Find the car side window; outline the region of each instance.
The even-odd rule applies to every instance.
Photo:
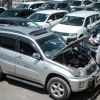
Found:
[[[36,51],[32,46],[27,43],[23,41],[19,41],[19,52],[29,56],[32,56],[33,53],[36,53]]]
[[[98,21],[100,19],[100,15],[98,14],[96,15],[95,16],[96,20]]]
[[[68,5],[69,4],[63,3],[59,4],[58,4],[57,8],[60,9],[66,8]]]
[[[56,20],[56,15],[54,14],[52,14],[49,18],[48,20],[52,20],[52,21]]]
[[[96,20],[95,15],[92,15],[91,17],[91,21],[93,24]]]
[[[29,8],[34,9],[36,8],[36,5],[32,4],[34,5],[30,5],[32,6]]]
[[[67,12],[61,12],[56,14],[56,19],[60,19],[63,18],[66,13]]]
[[[6,37],[2,37],[2,42],[1,46],[4,48],[12,50],[15,50],[16,44],[16,39]]]
[[[85,26],[86,28],[88,24],[89,25],[91,22],[90,17],[89,16],[87,19],[86,17]]]

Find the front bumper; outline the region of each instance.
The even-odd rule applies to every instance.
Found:
[[[76,40],[78,38],[75,36],[62,36],[66,42],[70,42]]]
[[[69,80],[71,88],[73,92],[77,92],[85,90],[92,88],[95,88],[97,85],[98,87],[98,85],[100,82],[100,70],[98,67],[98,70],[97,70],[91,75],[87,77],[83,78],[78,78],[74,79],[76,78],[72,79]]]

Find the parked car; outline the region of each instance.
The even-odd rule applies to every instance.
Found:
[[[36,11],[34,11],[30,9],[11,9],[4,11],[1,15],[0,13],[0,17],[21,17],[25,18],[29,16],[30,15],[35,12]]]
[[[46,2],[39,7],[39,9],[37,9],[37,11],[44,10],[52,9],[56,9],[69,10],[70,8],[69,4],[67,2],[53,1],[48,1]]]
[[[100,70],[98,66],[96,64],[93,58],[88,54],[83,52],[77,47],[74,48],[73,46],[77,45],[82,39],[76,41],[66,46],[66,45],[63,39],[59,34],[55,34],[44,29],[33,28],[13,27],[9,26],[11,27],[0,27],[0,78],[2,78],[4,74],[8,77],[28,84],[37,86],[48,90],[48,92],[51,96],[53,99],[60,100],[66,99],[70,96],[71,92],[77,92],[82,91],[88,89],[94,88],[99,85],[98,84],[100,80]]]
[[[89,7],[79,6],[77,7],[75,7],[71,8],[69,12],[71,13],[74,12],[83,10],[90,11],[94,11],[93,7]]]
[[[20,4],[15,8],[20,9],[31,9],[35,10],[41,6],[44,2],[42,1],[36,1],[32,2],[25,2]]]
[[[70,13],[65,16],[59,23],[52,28],[52,31],[60,34],[64,37],[65,40],[70,41],[74,40],[84,35],[87,35],[88,34],[87,29],[88,26],[89,30],[91,28],[96,25],[96,24],[100,19],[100,17],[99,12],[91,11],[79,11],[71,13]]]
[[[0,25],[8,25],[19,26],[32,27],[42,27],[40,26],[36,23],[30,19],[22,18],[8,17],[10,18],[0,17]]]
[[[100,2],[96,2],[93,4],[93,8],[95,11],[99,11],[100,13]]]
[[[29,16],[28,18],[32,20],[41,26],[45,28],[50,29],[55,25],[63,18],[66,13],[67,15],[67,11],[63,10],[42,10],[44,11],[39,11]]]
[[[92,0],[73,0],[72,5],[71,3],[71,8],[78,6],[83,6],[87,7],[88,5],[88,7],[93,5],[94,1]]]

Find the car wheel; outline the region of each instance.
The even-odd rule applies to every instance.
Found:
[[[47,89],[49,94],[53,99],[57,100],[61,100],[66,99],[70,96],[71,92],[70,88],[66,81],[65,80],[58,77],[53,77],[55,78],[50,79],[47,85]]]

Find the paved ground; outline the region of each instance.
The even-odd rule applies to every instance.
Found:
[[[12,80],[6,79],[5,81],[1,82],[0,83],[0,100],[52,100],[42,89],[34,87],[18,82]],[[80,93],[74,93],[72,94],[70,99],[68,100],[100,100],[100,86],[96,88],[93,92],[89,93],[84,92]]]

